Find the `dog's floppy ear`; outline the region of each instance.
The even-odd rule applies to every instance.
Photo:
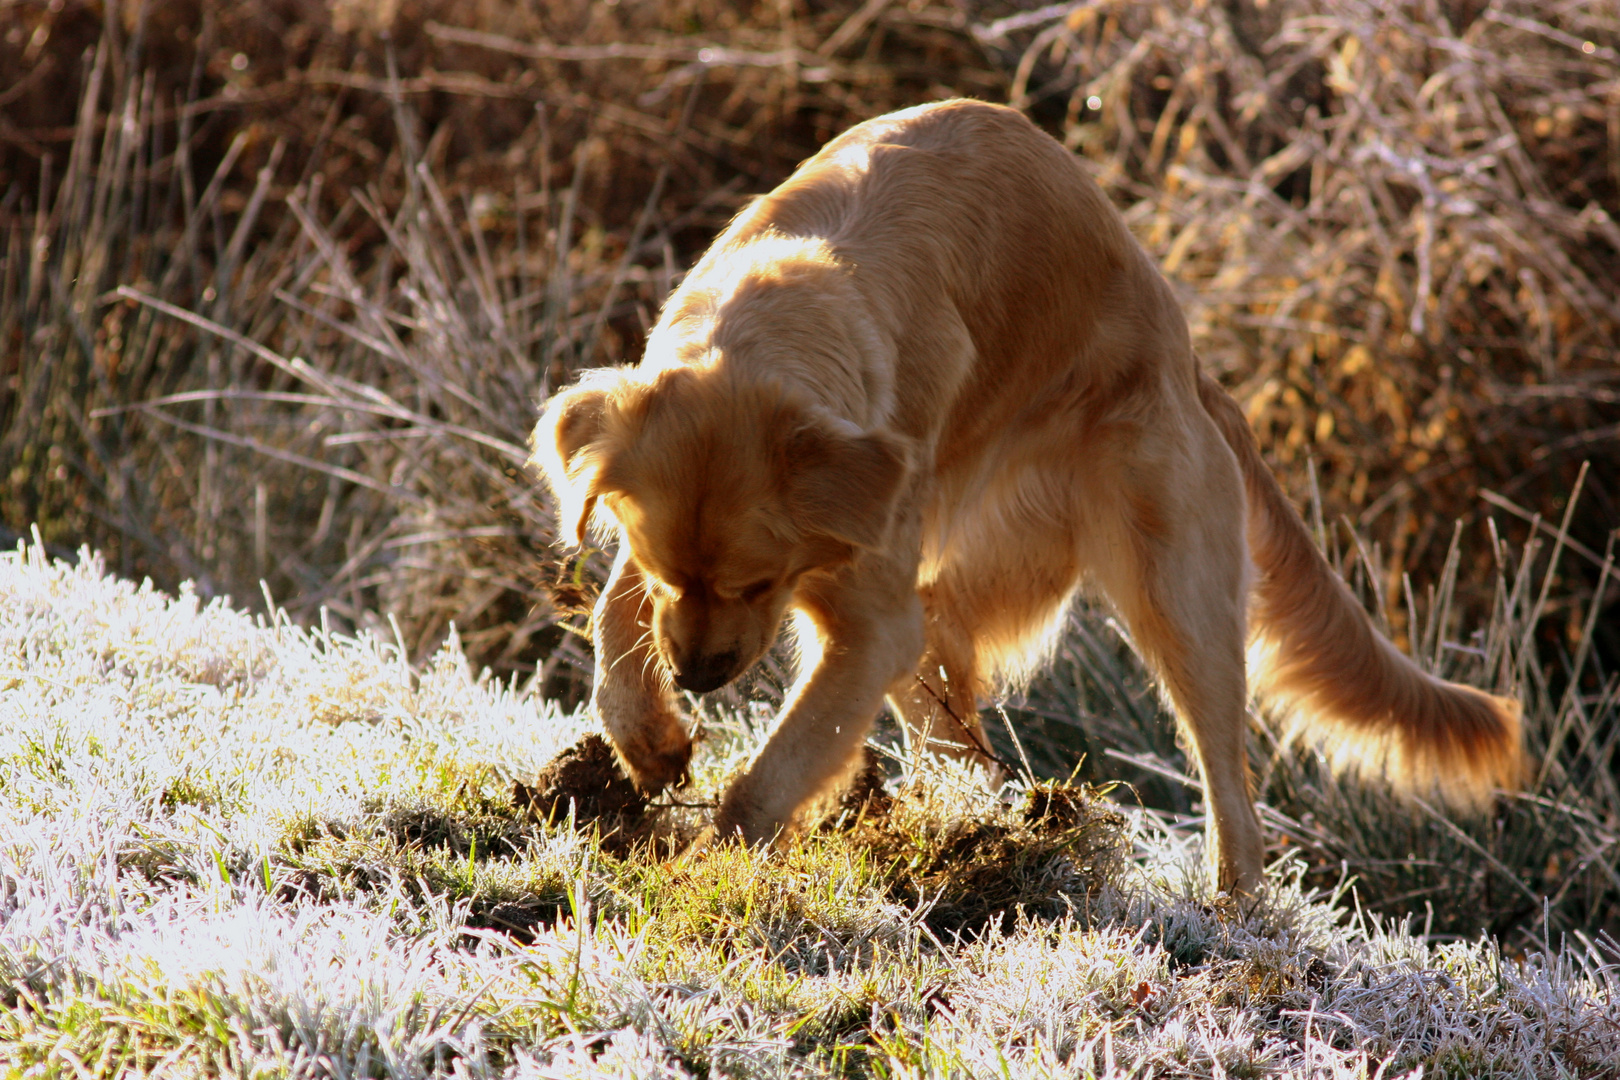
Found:
[[[858,547],[875,548],[886,534],[900,489],[909,469],[909,457],[902,441],[879,432],[849,435],[811,424],[789,433],[786,445],[786,485],[789,514],[804,533],[829,536]]]
[[[606,411],[609,405],[609,390],[585,384],[557,394],[551,398],[532,436],[532,460],[541,470],[557,498],[558,534],[576,546],[581,546],[597,500],[603,491],[602,480],[606,464],[604,440]]]

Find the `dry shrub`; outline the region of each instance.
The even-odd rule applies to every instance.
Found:
[[[662,297],[745,195],[771,186],[836,130],[894,107],[958,93],[1016,102],[1097,166],[1097,174],[1184,293],[1201,355],[1236,387],[1287,482],[1303,494],[1314,458],[1329,513],[1349,513],[1384,546],[1374,564],[1438,573],[1451,521],[1481,513],[1480,489],[1528,514],[1554,510],[1582,456],[1596,460],[1571,538],[1594,551],[1615,520],[1620,391],[1615,385],[1620,22],[1603,5],[1334,0],[1095,2],[1039,8],[926,0],[898,3],[457,4],[442,0],[16,4],[0,48],[0,210],[6,229],[0,303],[0,520],[19,533],[35,520],[56,544],[96,543],[123,573],[252,598],[260,579],[302,619],[393,610],[409,651],[424,656],[455,622],[474,661],[541,677],[554,694],[575,691],[590,660],[574,628],[602,559],[557,563],[548,508],[520,464],[537,397],[584,365],[634,360]]]

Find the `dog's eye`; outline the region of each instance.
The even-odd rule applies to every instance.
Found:
[[[684,593],[684,589],[673,583],[656,576],[648,574],[645,579],[650,591],[661,594],[671,600],[679,600]]]
[[[764,579],[750,584],[744,587],[739,594],[744,601],[753,602],[765,596],[775,585],[774,579]]]

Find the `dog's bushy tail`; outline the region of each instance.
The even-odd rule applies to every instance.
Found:
[[[1200,373],[1201,402],[1240,461],[1247,494],[1249,547],[1258,572],[1250,604],[1252,655],[1261,695],[1295,712],[1323,737],[1337,766],[1382,768],[1387,777],[1400,788],[1421,792],[1435,787],[1451,801],[1479,806],[1495,787],[1517,787],[1521,770],[1520,704],[1431,676],[1379,634],[1344,582],[1335,574],[1263,460],[1243,411],[1212,377]]]

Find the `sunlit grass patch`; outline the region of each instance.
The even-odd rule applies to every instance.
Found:
[[[617,843],[580,798],[541,813],[531,798],[547,765],[590,733],[588,721],[474,676],[452,651],[413,671],[385,641],[310,631],[114,581],[87,555],[75,566],[47,561],[33,547],[0,557],[0,1061],[17,1076],[252,1075],[340,1077],[1286,1075],[1616,1076],[1620,1050],[1613,943],[1572,941],[1505,957],[1490,941],[1437,945],[1308,891],[1303,858],[1274,866],[1265,898],[1241,901],[1213,893],[1194,844],[1096,790],[1024,779],[992,792],[974,772],[927,761],[872,773],[865,790],[771,854],[728,844],[681,854],[719,790],[763,737],[765,714],[708,709],[692,787],[645,806],[646,834]]]

